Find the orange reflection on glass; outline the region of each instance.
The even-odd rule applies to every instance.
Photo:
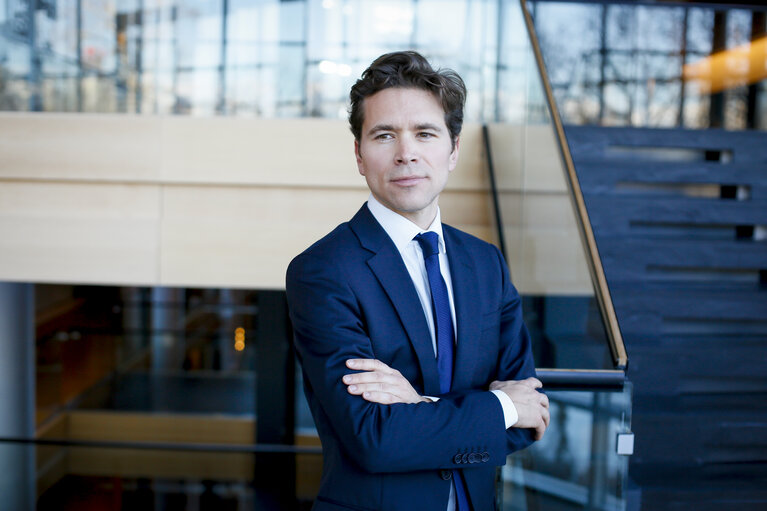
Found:
[[[727,89],[757,82],[767,77],[767,35],[750,43],[717,53],[696,62],[688,64],[683,67],[683,77],[685,81],[695,81],[699,83],[701,93],[708,94],[719,92]]]

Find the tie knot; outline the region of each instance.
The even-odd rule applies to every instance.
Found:
[[[432,231],[427,231],[416,236],[415,239],[420,245],[425,259],[426,258],[438,254],[439,254],[439,250],[438,241],[439,237],[438,234]]]

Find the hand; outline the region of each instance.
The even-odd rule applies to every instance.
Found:
[[[365,371],[360,373],[348,374],[343,377],[343,383],[347,385],[347,389],[350,394],[359,395],[368,401],[381,404],[408,403],[428,402],[430,400],[419,395],[413,388],[408,380],[402,376],[400,372],[395,369],[376,359],[348,359],[346,365],[351,369]]]
[[[541,440],[550,421],[549,406],[549,401],[546,395],[535,390],[542,387],[542,383],[536,378],[531,377],[524,380],[495,381],[490,384],[490,390],[502,390],[510,397],[516,408],[519,417],[518,422],[512,427],[523,428],[530,428],[535,430],[535,440]]]

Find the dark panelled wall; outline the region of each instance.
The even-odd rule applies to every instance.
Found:
[[[634,383],[634,426],[637,450],[631,460],[630,475],[642,488],[642,509],[767,509],[767,500],[767,136],[762,132],[743,132],[581,127],[566,127],[566,134],[629,355],[629,377]]]

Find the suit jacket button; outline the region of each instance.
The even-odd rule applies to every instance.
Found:
[[[469,457],[469,463],[473,464],[477,463],[481,461],[481,455],[478,453],[471,453]]]
[[[468,460],[469,454],[470,453],[466,453],[462,455],[461,463],[465,464],[469,462]]]
[[[441,471],[440,469],[440,476],[442,480],[450,480],[452,477],[452,473],[451,471],[446,469],[442,469]]]
[[[488,452],[483,452],[481,455],[481,461],[484,463],[488,462],[490,458],[490,456]]]
[[[462,456],[460,453],[455,455],[453,461],[457,464],[461,464],[462,462]]]

